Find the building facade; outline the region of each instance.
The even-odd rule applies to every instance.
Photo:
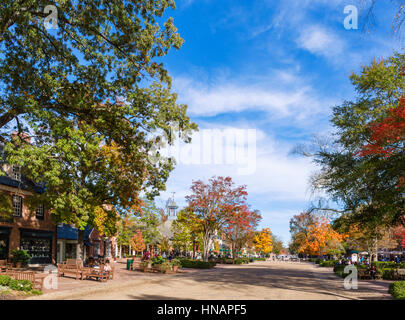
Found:
[[[56,225],[51,219],[49,208],[41,205],[34,211],[30,210],[27,204],[29,197],[33,195],[33,192],[43,192],[42,188],[30,182],[21,175],[21,171],[19,167],[6,164],[2,164],[1,170],[4,172],[0,177],[0,194],[3,201],[10,201],[12,205],[12,215],[3,211],[0,215],[0,259],[11,259],[13,249],[25,249],[31,257],[29,265],[55,263],[56,259]]]
[[[115,237],[107,237],[101,236],[97,230],[88,226],[84,230],[84,247],[82,260],[86,260],[88,257],[99,258],[97,257],[114,258],[117,256],[117,246]],[[79,258],[78,229],[65,224],[59,224],[57,230],[57,248],[58,246],[57,262],[60,263],[69,259],[74,259]]]

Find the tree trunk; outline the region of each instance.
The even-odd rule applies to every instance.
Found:
[[[84,230],[80,230],[79,228],[78,233],[78,252],[77,250],[78,255],[77,259],[82,259],[83,261],[84,255]]]
[[[203,261],[208,262],[209,248],[210,243],[211,239],[211,234],[209,232],[205,232],[207,233],[204,233],[204,237],[203,241],[204,245],[203,256]]]

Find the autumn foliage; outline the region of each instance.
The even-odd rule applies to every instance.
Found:
[[[193,182],[191,188],[192,194],[186,197],[188,204],[187,210],[194,212],[197,218],[201,221],[201,225],[203,237],[204,255],[204,261],[208,261],[209,248],[212,240],[217,232],[225,232],[235,242],[239,236],[239,233],[243,234],[253,228],[256,222],[259,218],[258,212],[249,210],[247,203],[247,195],[246,186],[236,186],[231,177],[213,177],[206,183],[200,180]]]
[[[138,229],[134,235],[130,240],[130,244],[133,249],[137,252],[141,252],[145,250],[146,246],[144,241],[143,236],[140,230]]]
[[[388,115],[382,122],[375,122],[370,125],[371,135],[370,140],[371,142],[363,147],[359,154],[360,156],[377,155],[388,157],[397,152],[403,152],[403,149],[405,137],[405,97],[401,97],[397,107],[390,110]]]
[[[254,237],[254,246],[257,252],[259,252],[262,254],[267,254],[271,252],[273,248],[272,238],[272,234],[269,228],[265,228],[259,233]]]
[[[343,241],[348,235],[338,233],[334,230],[330,224],[328,219],[323,217],[314,217],[312,222],[306,227],[306,232],[300,235],[300,242],[297,252],[312,255],[317,255],[326,254],[328,251],[328,246],[332,245],[335,246]]]

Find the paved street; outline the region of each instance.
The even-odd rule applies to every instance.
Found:
[[[148,275],[138,272],[132,272],[133,280],[129,280],[128,276],[102,285],[95,291],[69,294],[70,296],[55,296],[54,299],[90,299],[94,300],[105,299],[109,300],[120,299],[222,299],[228,300],[237,299],[270,299],[274,300],[295,299],[303,299],[307,300],[318,299],[324,300],[347,299],[390,299],[388,292],[389,281],[360,281],[358,290],[345,290],[343,286],[343,280],[335,276],[330,268],[320,268],[310,263],[288,262],[256,262],[248,265],[219,265],[215,268],[210,270],[190,270],[174,275],[152,274]],[[42,298],[46,298],[45,294]]]

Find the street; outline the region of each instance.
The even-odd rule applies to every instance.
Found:
[[[145,281],[140,281],[132,286],[115,286],[101,292],[72,297],[72,299],[110,300],[123,299],[221,299],[225,300],[244,299],[287,300],[295,299],[304,300],[331,300],[354,299],[391,299],[387,291],[390,281],[359,281],[358,290],[345,290],[343,286],[343,280],[334,275],[330,268],[320,268],[310,263],[290,262],[279,262],[267,261],[265,262],[257,262],[247,265],[219,265],[213,269],[207,270],[197,270],[175,275],[156,275]]]

